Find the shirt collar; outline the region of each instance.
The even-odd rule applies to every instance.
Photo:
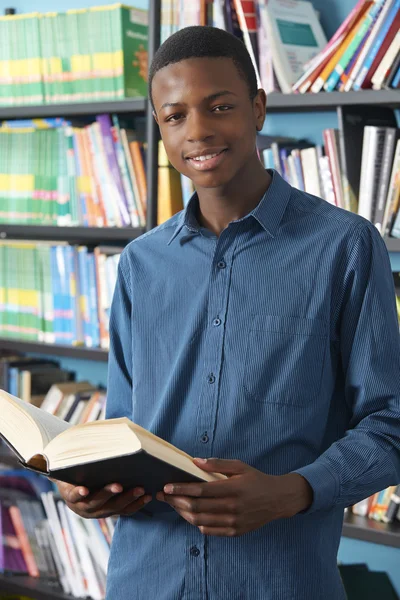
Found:
[[[268,171],[272,178],[270,186],[263,196],[258,205],[247,215],[242,219],[246,219],[251,216],[256,219],[263,228],[271,237],[275,237],[277,231],[281,222],[291,195],[291,186],[281,177],[277,171],[271,169]],[[173,241],[184,227],[188,229],[191,235],[196,235],[200,233],[200,226],[197,221],[196,214],[198,203],[197,193],[195,192],[190,199],[186,207],[180,214],[176,227],[172,236],[168,241],[168,245]]]

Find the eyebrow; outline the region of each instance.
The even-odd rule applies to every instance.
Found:
[[[237,95],[233,92],[228,90],[223,90],[212,94],[207,97],[203,100],[210,101],[214,100],[222,96],[228,95],[232,95],[236,96]],[[161,107],[160,110],[169,107],[183,106],[185,103],[177,102],[173,103],[169,102],[165,102]]]

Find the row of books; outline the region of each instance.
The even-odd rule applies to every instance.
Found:
[[[0,124],[0,222],[26,224],[102,226],[124,226],[145,227],[147,192],[144,147],[133,129],[121,126],[117,115],[101,114],[96,116],[94,122],[81,126],[73,125],[62,118],[5,121]]]
[[[86,246],[71,246],[65,243],[39,242],[14,242],[0,241],[0,337],[42,342],[108,348],[109,342],[108,326],[110,308],[116,281],[120,250],[110,247],[97,247],[90,251]]]
[[[108,100],[132,97],[144,97],[147,93],[147,73],[148,11],[116,4],[62,12],[36,13],[3,16],[0,21],[0,105],[10,106],[32,104]]]
[[[395,521],[400,521],[400,485],[394,485],[374,494],[371,496],[359,502],[351,507],[351,512],[356,515],[367,517],[373,520],[386,523],[391,523]]]
[[[320,197],[340,207],[357,213],[374,223],[383,236],[400,237],[400,220],[399,211],[400,189],[400,131],[396,126],[396,120],[392,110],[383,108],[342,107],[339,113],[339,129],[323,129],[324,146],[315,146],[304,140],[259,136],[258,146],[260,155],[266,168],[276,168],[292,186]]]
[[[161,16],[161,42],[178,30],[189,25],[211,25],[230,32],[242,40],[250,54],[258,78],[259,86],[264,88],[267,92],[276,91],[291,92],[292,86],[301,75],[305,64],[316,56],[326,44],[327,40],[320,23],[318,14],[310,1],[264,0],[193,0],[189,2],[181,0],[163,0]]]
[[[370,89],[400,89],[400,0],[358,0],[357,4],[324,48],[307,65],[303,74],[292,87],[293,91],[301,93],[327,91],[344,91]]]
[[[345,91],[367,89],[400,88],[400,0],[360,0],[328,42],[319,21],[319,15],[310,2],[294,0],[214,0],[207,2],[196,0],[186,4],[183,0],[163,0],[161,18],[161,39],[164,40],[176,31],[188,25],[211,25],[229,31],[243,40],[250,54],[260,85],[268,92],[274,91],[293,92]]]

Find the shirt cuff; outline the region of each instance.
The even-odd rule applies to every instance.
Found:
[[[307,515],[320,510],[330,510],[334,505],[338,495],[340,486],[338,478],[331,470],[322,463],[316,462],[296,470],[294,472],[304,477],[313,489],[313,501],[310,507],[301,514]]]

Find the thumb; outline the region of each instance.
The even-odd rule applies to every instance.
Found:
[[[237,460],[228,460],[224,459],[212,458],[206,459],[194,458],[195,465],[206,471],[225,474],[230,475],[240,474],[246,471],[250,467],[241,461]]]

